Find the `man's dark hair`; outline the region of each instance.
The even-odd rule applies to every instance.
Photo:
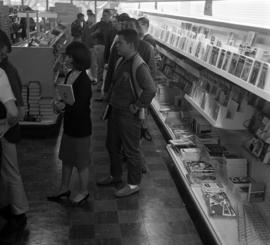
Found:
[[[117,21],[120,22],[128,21],[130,18],[130,16],[126,13],[121,13],[121,14],[116,16]]]
[[[103,13],[107,13],[111,15],[112,15],[111,11],[109,9],[105,9],[104,8]]]
[[[84,17],[84,14],[80,13],[77,14],[77,19],[81,19],[79,18]]]
[[[87,69],[90,68],[91,62],[89,51],[87,47],[82,43],[80,42],[75,41],[71,43],[66,47],[65,54],[73,58],[73,65],[75,69],[82,71]]]
[[[148,28],[149,26],[149,19],[145,17],[142,17],[138,18],[138,21],[142,23],[142,24],[147,26]]]
[[[2,49],[5,45],[8,49],[8,53],[12,52],[10,51],[12,50],[10,41],[7,35],[4,31],[0,29],[0,49]]]
[[[93,11],[90,9],[87,10],[87,15],[94,15]]]
[[[139,45],[139,40],[140,42],[139,37],[137,31],[133,29],[125,29],[120,31],[117,33],[120,37],[120,35],[123,36],[124,40],[128,43],[133,43],[134,46],[136,50],[137,50],[137,49]]]
[[[133,18],[129,18],[126,22],[127,29],[135,29],[138,34],[138,35],[140,39],[143,35],[143,33],[142,29],[139,24],[137,20],[138,19]]]

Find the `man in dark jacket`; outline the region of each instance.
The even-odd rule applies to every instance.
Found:
[[[71,34],[73,37],[73,41],[82,41],[82,37],[85,23],[84,20],[84,14],[80,13],[77,14],[77,18],[71,25]]]
[[[155,84],[147,66],[138,53],[137,49],[140,41],[137,32],[131,29],[127,29],[118,32],[118,38],[116,42],[116,46],[119,56],[123,57],[122,61],[118,60],[118,64],[113,73],[113,77],[109,103],[112,109],[108,119],[106,145],[110,156],[111,166],[110,175],[98,181],[97,185],[110,185],[122,181],[122,171],[121,154],[122,148],[126,155],[128,174],[127,184],[122,188],[114,193],[116,197],[123,197],[131,195],[139,191],[142,174],[141,168],[142,164],[140,149],[141,121],[138,115],[140,108],[148,107],[154,97],[156,90]],[[136,60],[140,61],[135,71],[136,80],[142,92],[138,97],[134,94],[132,89],[133,71],[133,64]]]
[[[142,40],[143,40],[147,42],[153,46],[155,49],[156,47],[156,42],[154,38],[148,33],[149,27],[149,19],[146,18],[146,17],[142,17],[138,19],[138,22],[141,28],[143,36]]]
[[[103,85],[103,81],[104,61],[104,56],[105,44],[109,34],[112,28],[111,18],[112,16],[110,10],[106,9],[103,12],[101,20],[91,27],[90,31],[92,36],[95,40],[95,44],[94,47],[96,55],[97,62],[98,68],[97,76],[98,90],[102,90]]]

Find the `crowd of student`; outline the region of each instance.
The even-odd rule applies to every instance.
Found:
[[[84,22],[84,15],[80,13],[71,26],[71,34],[74,39],[65,49],[65,65],[69,70],[65,79],[65,84],[71,84],[74,92],[75,102],[70,105],[61,99],[54,100],[55,111],[63,113],[63,131],[59,153],[59,157],[62,161],[62,170],[61,183],[57,191],[53,195],[46,197],[50,201],[59,201],[63,198],[67,198],[71,195],[70,184],[72,169],[77,167],[80,187],[72,201],[72,205],[81,205],[89,196],[88,187],[92,127],[91,110],[92,88],[95,84],[102,94],[99,100],[105,100],[107,104],[106,109],[107,130],[106,145],[110,159],[110,174],[97,181],[97,185],[102,186],[120,184],[115,192],[115,197],[125,197],[139,192],[142,175],[145,170],[143,154],[140,148],[140,141],[145,128],[143,122],[145,118],[144,114],[155,95],[156,89],[154,78],[156,73],[155,50],[155,40],[148,34],[149,20],[143,16],[137,20],[124,13],[113,17],[110,10],[104,10],[101,20],[95,24],[95,17],[92,11],[88,9],[87,14],[88,18]],[[15,69],[7,60],[7,53],[12,50],[8,39],[4,33],[0,32],[0,106],[0,118],[6,119],[10,128],[8,132],[0,132],[2,149],[1,154],[1,188],[3,192],[0,213],[7,221],[0,233],[0,239],[4,239],[18,229],[24,229],[26,225],[26,213],[28,209],[28,204],[21,179],[16,156],[16,143],[19,139],[17,135],[20,106],[22,105],[20,81],[19,76],[9,75],[14,74]],[[127,169],[127,183],[123,183],[123,177],[122,164],[125,159]],[[106,71],[104,76],[104,67]]]

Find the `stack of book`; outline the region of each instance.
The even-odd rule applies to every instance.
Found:
[[[29,112],[29,116],[35,120],[39,120],[40,118],[40,114],[39,101],[41,94],[41,86],[40,82],[36,81],[31,81],[33,82],[29,82],[28,87],[28,94]]]
[[[53,108],[53,98],[51,97],[41,97],[39,101],[40,112],[41,120],[44,121],[50,121],[54,119],[55,118],[55,114]]]

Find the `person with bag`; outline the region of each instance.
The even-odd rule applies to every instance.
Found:
[[[137,51],[139,40],[136,30],[126,29],[118,32],[118,38],[116,42],[117,51],[121,57],[117,62],[109,92],[108,102],[111,108],[108,116],[106,146],[109,153],[111,165],[110,171],[110,175],[98,181],[97,184],[102,186],[115,184],[122,182],[122,148],[126,154],[128,174],[127,183],[123,188],[115,192],[115,197],[123,197],[131,195],[139,191],[142,174],[141,168],[142,162],[140,151],[141,121],[139,117],[139,111],[143,108],[148,107],[154,97],[156,90],[155,84],[148,67],[139,55]],[[132,65],[135,60],[140,60],[141,62],[136,71],[136,79],[141,90],[137,98],[134,93],[135,86],[132,76]]]
[[[2,115],[4,113],[8,120],[9,128],[5,134],[1,138],[2,151],[1,158],[1,203],[0,215],[7,220],[7,221],[0,233],[0,242],[6,242],[15,237],[16,233],[24,230],[27,220],[25,213],[28,211],[29,207],[18,165],[16,145],[20,139],[20,130],[18,122],[20,109],[23,105],[23,102],[21,94],[21,81],[18,72],[7,59],[7,55],[11,50],[11,45],[8,37],[4,32],[0,30],[0,67],[1,75],[0,82],[1,84],[0,93],[5,96],[10,96],[10,100],[6,101],[10,104],[11,108],[8,108],[4,100],[1,101],[0,110]],[[10,94],[8,87],[9,85],[11,87],[12,93]],[[3,85],[6,79],[9,84]]]
[[[71,194],[70,187],[69,186],[73,168],[77,168],[78,172],[80,187],[78,194],[72,200],[73,205],[80,205],[84,203],[89,196],[88,187],[90,156],[90,143],[92,130],[91,117],[91,112],[90,107],[92,94],[91,81],[86,71],[91,65],[90,57],[88,48],[82,42],[73,42],[66,47],[66,55],[65,64],[72,69],[67,75],[65,81],[66,84],[72,85],[72,88],[75,100],[73,104],[69,104],[63,101],[57,101],[56,108],[59,111],[63,111],[64,115],[64,128],[59,151],[59,157],[62,161],[62,172],[61,183],[56,194],[47,197],[48,200],[58,202],[65,198],[69,198]]]

